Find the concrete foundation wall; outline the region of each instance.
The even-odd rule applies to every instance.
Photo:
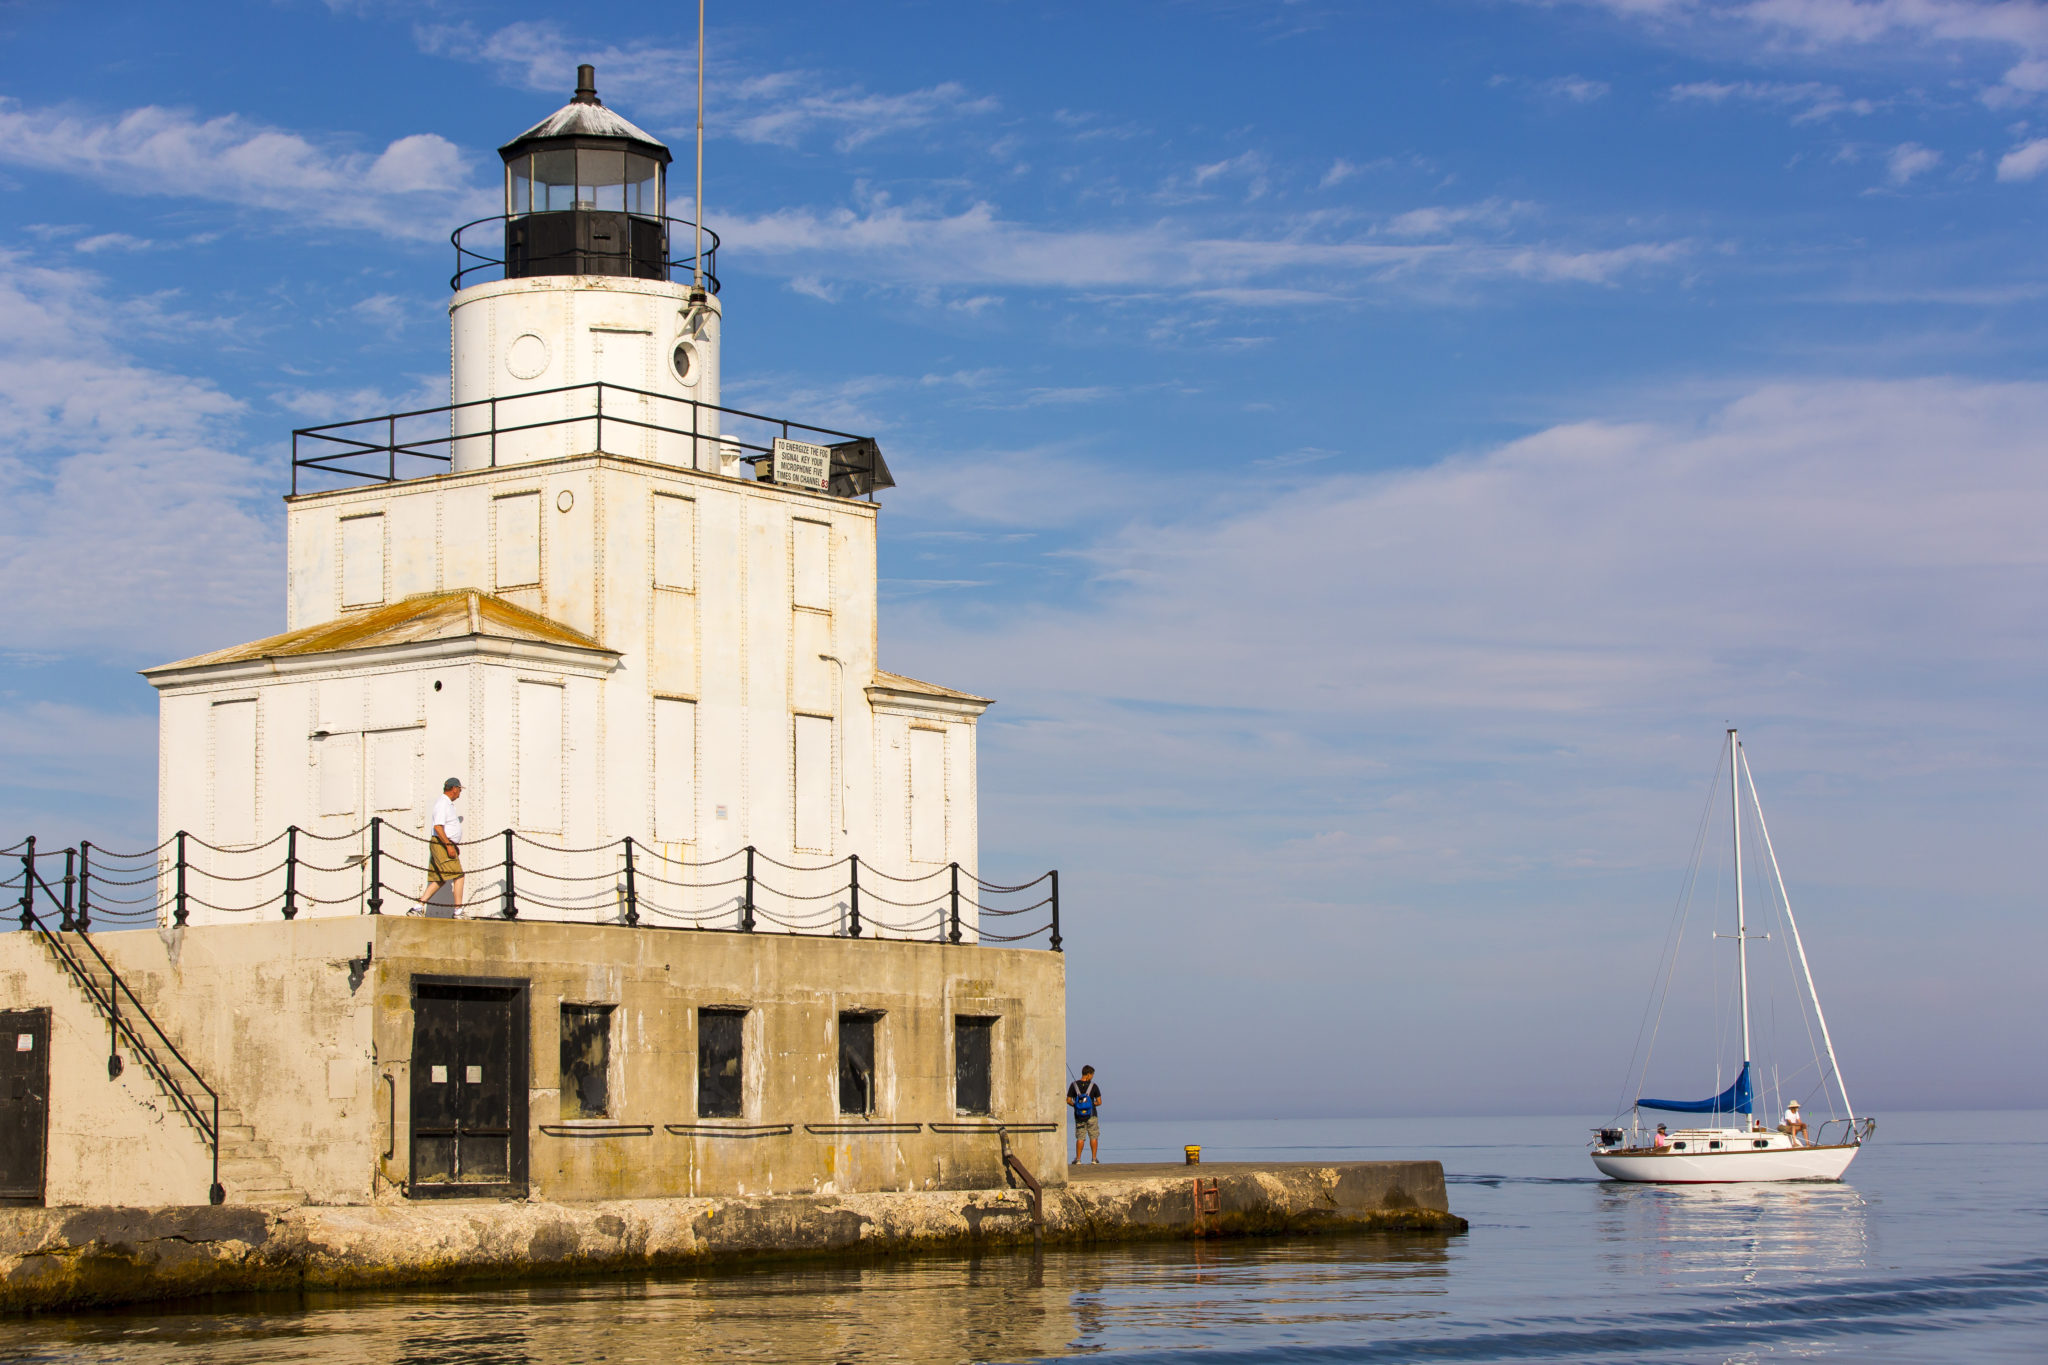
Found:
[[[1049,1184],[1064,1177],[1064,959],[1057,953],[961,945],[382,916],[99,934],[96,942],[195,1066],[312,1203],[351,1204],[404,1199],[408,1173],[414,976],[489,978],[528,982],[528,1144],[531,1195],[557,1200],[970,1188],[1002,1184],[999,1124],[1049,1127],[1010,1135],[1013,1150]],[[0,936],[0,1007],[51,1006],[56,1015],[50,1202],[89,1204],[194,1202],[206,1189],[205,1147],[167,1109],[137,1065],[118,1084],[105,1081],[105,1024],[31,935]],[[609,1115],[575,1120],[562,1111],[559,1041],[563,1003],[612,1005]],[[708,1007],[746,1008],[744,1113],[739,1120],[700,1120],[697,1107],[697,1010]],[[991,1115],[961,1115],[955,1106],[953,1036],[955,1014],[995,1017]],[[842,1011],[876,1014],[876,1109],[865,1117],[838,1112],[838,1024]]]

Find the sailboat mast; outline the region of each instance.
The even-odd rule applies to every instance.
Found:
[[[1740,801],[1740,772],[1742,759],[1737,730],[1731,726],[1728,731],[1730,750],[1731,796],[1734,856],[1734,876],[1737,907],[1737,931],[1742,1041],[1742,1067],[1746,1072],[1751,1060],[1751,1045],[1746,924],[1743,882]]]
[[[1742,762],[1742,775],[1749,787],[1752,805],[1755,810],[1788,926],[1819,1026],[1836,1086],[1848,1115],[1853,1133],[1855,1118],[1853,1106],[1846,1092],[1828,1028],[1789,900],[1773,845],[1745,756]]]

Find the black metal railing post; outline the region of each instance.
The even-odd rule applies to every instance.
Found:
[[[753,932],[755,925],[755,847],[749,844],[745,850],[744,894],[742,904],[741,929],[745,932]]]
[[[950,865],[951,880],[950,895],[950,924],[949,941],[957,945],[961,940],[959,876],[960,870],[957,861]]]
[[[63,894],[61,906],[60,929],[66,932],[74,931],[75,925],[73,910],[73,900],[76,884],[75,867],[76,853],[75,849],[65,849],[65,871],[63,875]]]
[[[508,827],[503,834],[504,845],[503,890],[501,905],[501,917],[508,920],[516,918],[515,887],[514,832]]]
[[[1050,947],[1055,952],[1062,951],[1062,940],[1060,932],[1059,873],[1056,869],[1050,872],[1050,894],[1051,924]]]
[[[31,835],[27,839],[22,857],[24,872],[20,914],[20,925],[23,930],[28,930],[34,925],[33,906],[33,892],[35,869],[35,836]]]
[[[90,932],[90,903],[89,899],[90,867],[89,857],[90,851],[89,841],[81,841],[79,848],[79,892],[77,926],[79,932]]]
[[[861,936],[859,901],[859,885],[858,881],[859,861],[857,854],[849,855],[850,881],[850,895],[849,936],[857,938]]]
[[[395,457],[396,451],[395,428],[396,414],[387,416],[387,428],[388,482],[396,482],[395,467]]]
[[[175,893],[174,924],[178,927],[185,927],[188,917],[186,878],[187,861],[186,856],[186,832],[181,830],[176,835]]]
[[[381,914],[381,817],[372,816],[369,827],[370,843],[368,859],[369,874],[367,896],[368,913],[373,916]]]
[[[284,899],[282,910],[283,918],[289,921],[296,918],[296,839],[298,831],[295,824],[287,827],[287,845],[286,849]]]
[[[596,386],[596,438],[594,446],[595,451],[602,452],[603,391],[605,385],[600,381]]]
[[[635,881],[634,845],[632,837],[628,836],[624,839],[625,863],[625,921],[630,926],[638,926],[637,896]]]

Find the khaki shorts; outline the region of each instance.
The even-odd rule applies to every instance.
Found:
[[[1074,1128],[1077,1139],[1084,1136],[1095,1138],[1099,1138],[1099,1116],[1092,1115],[1086,1118],[1082,1118],[1077,1115],[1074,1120]]]
[[[432,883],[449,883],[464,875],[458,854],[436,837],[431,842],[430,851],[429,878]]]

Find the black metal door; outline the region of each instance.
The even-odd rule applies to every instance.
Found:
[[[524,985],[457,981],[415,982],[411,1101],[411,1193],[417,1196],[523,1194],[526,1178],[526,1044]]]
[[[0,1011],[0,1205],[41,1205],[44,1201],[49,1109],[49,1057],[50,1014],[47,1009]]]

